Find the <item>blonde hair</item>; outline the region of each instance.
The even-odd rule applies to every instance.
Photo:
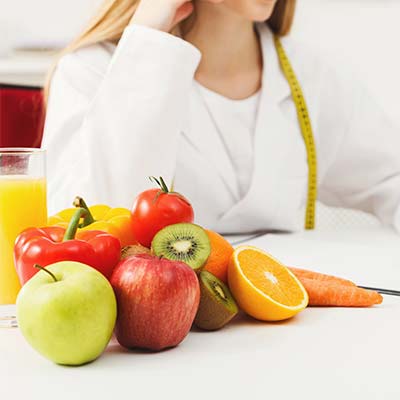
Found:
[[[75,51],[83,47],[106,41],[118,42],[122,35],[124,30],[129,23],[137,7],[140,0],[104,0],[99,10],[84,29],[60,54],[58,59],[67,54]],[[273,13],[267,22],[273,32],[281,37],[288,34],[291,28],[295,12],[296,0],[278,0],[275,6]],[[56,64],[55,64],[48,74],[44,90],[45,98],[47,101],[49,92],[49,88],[51,80]]]

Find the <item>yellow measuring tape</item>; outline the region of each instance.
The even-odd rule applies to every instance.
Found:
[[[307,107],[302,90],[290,62],[282,45],[278,37],[274,36],[274,41],[282,70],[289,84],[294,102],[296,107],[298,119],[305,144],[307,152],[308,170],[308,193],[306,209],[305,228],[308,229],[314,229],[315,223],[315,208],[317,197],[317,158],[314,138],[310,119]]]

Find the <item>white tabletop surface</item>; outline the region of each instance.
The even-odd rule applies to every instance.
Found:
[[[128,352],[112,341],[103,356],[91,364],[74,368],[57,366],[43,358],[27,345],[18,329],[0,329],[0,399],[79,399],[227,399],[251,398],[267,400],[290,399],[347,399],[400,399],[399,361],[400,357],[400,298],[385,296],[383,305],[368,309],[310,308],[291,320],[279,323],[262,323],[242,316],[221,331],[210,333],[193,331],[178,348],[155,354],[139,352]],[[294,265],[305,266],[327,272],[334,272],[356,280],[358,284],[377,285],[400,290],[400,237],[384,229],[373,229],[368,232],[354,230],[346,232],[310,232],[280,236],[274,235],[252,240],[253,244],[267,249],[283,261]],[[5,313],[13,310],[3,308],[0,312]]]

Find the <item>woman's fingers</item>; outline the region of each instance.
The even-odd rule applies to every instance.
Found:
[[[185,1],[184,4],[179,7],[175,15],[172,25],[172,27],[174,27],[182,21],[189,17],[193,11],[194,10],[194,6],[192,2],[190,1]]]
[[[192,1],[184,0],[141,0],[131,21],[133,23],[146,26],[163,31],[170,32],[174,26],[186,18],[192,13],[193,9]]]

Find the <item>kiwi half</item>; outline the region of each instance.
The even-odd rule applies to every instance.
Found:
[[[157,256],[162,256],[168,259],[181,261],[187,264],[196,271],[200,270],[206,262],[211,252],[211,245],[207,234],[204,229],[197,225],[189,223],[180,223],[165,227],[156,234],[152,242],[152,252]]]
[[[216,330],[221,328],[227,324],[239,311],[238,307],[230,291],[226,285],[216,277],[207,271],[202,271],[199,275],[200,288],[201,292],[200,303],[199,308],[194,321],[194,324],[198,327],[205,330]]]

